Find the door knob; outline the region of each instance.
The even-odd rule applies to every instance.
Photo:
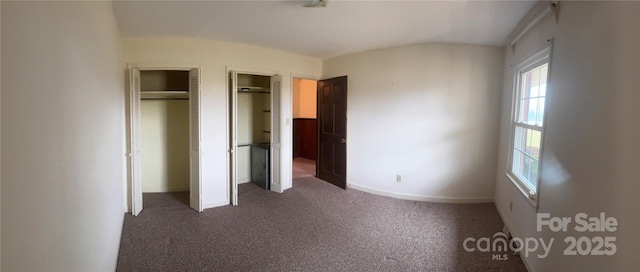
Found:
[[[346,142],[346,139],[343,138],[339,141],[343,144],[347,143]]]

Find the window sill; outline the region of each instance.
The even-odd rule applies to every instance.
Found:
[[[522,182],[511,174],[509,173],[504,173],[507,177],[516,188],[521,192],[520,196],[522,196],[526,201],[526,202],[530,204],[533,209],[537,211],[538,205],[538,200],[537,202],[538,197],[539,197],[537,193],[531,197],[530,193],[530,189],[526,186],[522,184]]]

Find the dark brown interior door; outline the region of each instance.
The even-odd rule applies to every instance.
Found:
[[[346,190],[346,152],[347,134],[346,130],[347,90],[347,76],[341,77],[318,81],[317,102],[317,112],[319,140],[318,145],[317,174],[319,178]]]

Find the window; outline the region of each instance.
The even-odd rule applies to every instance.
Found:
[[[510,154],[510,166],[507,174],[528,198],[535,202],[537,192],[541,161],[541,153],[543,142],[544,121],[547,92],[550,52],[551,48],[548,46],[536,52],[516,66],[516,71],[514,89],[512,129],[512,146]]]

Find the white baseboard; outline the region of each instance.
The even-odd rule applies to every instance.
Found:
[[[361,191],[377,195],[385,196],[394,198],[398,199],[418,201],[428,202],[447,203],[494,203],[494,197],[451,197],[429,196],[408,194],[386,191],[373,188],[366,186],[350,183],[348,187]]]
[[[251,178],[240,178],[242,179],[238,179],[238,184],[241,184],[251,182]]]

